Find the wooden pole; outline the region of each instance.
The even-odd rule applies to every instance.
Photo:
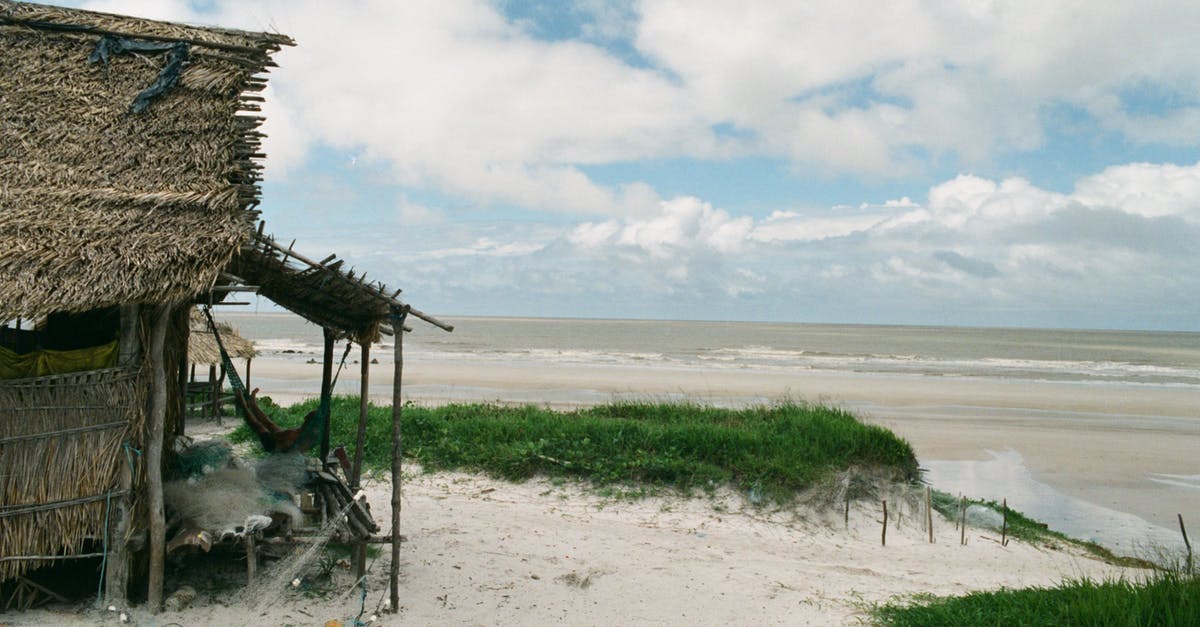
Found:
[[[365,434],[368,416],[369,396],[370,349],[370,343],[362,343],[360,357],[360,397],[359,418],[350,481],[351,492],[357,494],[361,485],[361,471],[365,445]],[[366,542],[358,542],[354,548],[354,559],[356,579],[361,580],[365,574],[366,564]]]
[[[844,522],[845,528],[848,528],[848,522],[850,507],[850,494],[848,486],[847,488],[845,501],[844,512]]]
[[[1189,540],[1181,513],[1177,513],[1178,520],[1181,532],[1187,551],[1187,570],[1188,574],[1191,574],[1193,570],[1193,551]]]
[[[256,576],[257,566],[257,551],[254,533],[248,531],[245,535],[245,547],[247,559],[247,586],[253,585]]]
[[[364,342],[361,346],[360,369],[360,401],[358,430],[357,430],[350,482],[351,490],[356,491],[360,486],[362,462],[365,445],[365,433],[368,415],[369,393],[370,345]]]
[[[177,428],[177,435],[184,435],[185,431],[185,425],[187,414],[188,401],[187,388],[188,366],[186,356],[179,364],[178,380],[179,400],[179,418]]]
[[[131,556],[126,543],[126,538],[133,514],[131,503],[132,474],[129,460],[124,458],[126,452],[121,450],[119,485],[122,495],[115,499],[112,507],[108,531],[108,555],[105,575],[105,591],[106,603],[124,607],[128,602],[128,582],[131,564]],[[118,366],[124,368],[136,368],[141,355],[141,344],[139,331],[139,308],[136,304],[120,306],[120,332]]]
[[[1006,547],[1007,543],[1007,501],[1005,497],[1002,504],[1002,536],[1001,545]]]
[[[960,545],[966,545],[965,534],[966,528],[965,523],[967,504],[965,496],[961,499],[960,514]]]
[[[215,364],[210,364],[208,378],[209,376],[209,416],[213,418],[219,418],[218,406],[219,390],[219,384],[217,378],[217,370]]]
[[[148,609],[154,613],[160,612],[163,596],[163,578],[165,549],[165,524],[162,475],[162,461],[167,397],[164,361],[164,348],[166,332],[174,305],[169,303],[156,306],[148,351],[148,362],[152,385],[145,459],[149,497],[149,530],[150,558],[147,600]]]
[[[248,357],[246,359],[246,371],[245,380],[244,384],[247,390],[252,389],[250,375],[251,377],[251,363],[252,359]]]
[[[932,516],[932,510],[931,487],[927,486],[926,493],[926,502],[928,538],[930,544],[934,543]]]
[[[391,535],[392,539],[390,573],[390,612],[397,612],[399,607],[399,590],[398,585],[401,542],[400,537],[402,448],[402,435],[401,428],[402,408],[403,332],[403,322],[409,311],[405,308],[393,310],[393,326],[398,330],[394,338],[394,362],[392,408],[392,506]]]
[[[330,398],[332,386],[332,370],[334,355],[334,332],[328,328],[323,328],[324,345],[322,378],[321,383],[321,398],[322,402]],[[330,449],[330,431],[331,415],[326,421],[322,430],[320,445],[320,458],[321,467],[324,468]]]
[[[888,520],[888,516],[887,501],[883,499],[882,503],[883,509],[883,522],[881,536],[881,542],[882,546],[886,546],[886,533]]]

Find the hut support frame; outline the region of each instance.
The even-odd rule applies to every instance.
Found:
[[[122,494],[112,504],[112,514],[107,532],[107,553],[105,568],[105,597],[110,604],[128,605],[128,584],[131,562],[131,556],[128,549],[127,536],[133,514],[131,498],[132,488],[132,470],[127,462],[121,465],[119,487]],[[129,304],[120,307],[120,329],[118,366],[125,368],[135,367],[140,357],[141,345],[139,330],[139,305]]]
[[[163,304],[155,308],[148,352],[148,364],[151,381],[151,392],[146,451],[147,479],[149,502],[149,556],[150,560],[147,595],[147,604],[150,611],[156,614],[162,606],[165,547],[165,522],[162,474],[162,461],[167,403],[167,386],[164,362],[164,349],[166,332],[175,304]]]
[[[398,585],[401,542],[400,525],[401,506],[402,436],[401,426],[402,410],[402,387],[404,322],[410,309],[406,306],[392,309],[393,328],[397,330],[394,339],[394,371],[393,375],[391,477],[392,481],[391,552],[391,560],[389,577],[390,593],[390,612],[398,612],[399,604],[399,589]]]

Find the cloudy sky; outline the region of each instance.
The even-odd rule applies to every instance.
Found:
[[[408,301],[430,313],[1200,330],[1200,44],[1195,43],[1200,3],[1159,1],[798,2],[747,0],[492,0],[101,0],[75,6],[163,19],[283,32],[300,44],[279,54],[266,106],[268,141],[263,210],[270,230],[318,258],[335,251],[371,275],[405,289]]]

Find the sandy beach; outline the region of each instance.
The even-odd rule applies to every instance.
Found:
[[[727,493],[693,498],[658,496],[633,501],[600,497],[572,485],[539,480],[514,485],[464,473],[406,474],[402,515],[401,609],[398,615],[381,613],[387,594],[387,550],[371,564],[365,602],[344,568],[316,594],[262,586],[213,598],[203,595],[191,609],[151,616],[136,608],[127,615],[134,625],[324,624],[329,619],[377,618],[372,624],[522,625],[541,624],[600,625],[858,624],[872,604],[927,593],[948,595],[983,589],[1055,584],[1065,577],[1138,576],[1074,552],[1012,541],[1001,547],[999,532],[971,528],[964,547],[953,522],[934,516],[934,544],[930,544],[918,509],[903,504],[900,494],[886,494],[892,506],[886,546],[881,545],[881,512],[875,503],[857,503],[846,526],[839,510],[821,512],[802,506],[781,511],[752,508],[739,496]],[[83,613],[40,611],[2,618],[12,624],[120,624],[117,613],[95,610]],[[372,483],[367,496],[378,519],[390,519],[388,484]]]
[[[731,492],[691,499],[665,494],[637,500],[606,498],[574,484],[539,480],[513,484],[464,473],[425,474],[409,467],[403,489],[401,591],[400,614],[385,614],[387,550],[371,563],[365,600],[343,567],[316,593],[263,584],[245,592],[201,596],[190,609],[152,616],[136,607],[127,615],[133,625],[324,624],[326,620],[376,619],[371,624],[625,625],[676,624],[860,624],[872,604],[924,594],[951,595],[976,590],[1055,584],[1068,577],[1139,577],[1141,572],[1109,566],[1076,550],[1014,541],[1001,547],[998,532],[972,527],[963,546],[954,523],[934,515],[934,543],[929,543],[919,505],[893,492],[886,547],[881,545],[881,511],[877,502],[857,502],[846,526],[839,512],[799,505],[782,511],[758,509]],[[422,403],[492,401],[565,407],[616,399],[687,400],[735,405],[788,397],[845,406],[909,439],[925,467],[964,478],[978,489],[996,483],[1019,509],[1022,497],[1063,508],[1069,505],[1109,533],[1123,515],[1136,521],[1125,554],[1146,554],[1149,545],[1174,542],[1171,528],[1177,512],[1200,521],[1200,497],[1196,488],[1155,480],[1164,475],[1195,476],[1194,452],[1200,448],[1199,400],[1191,389],[831,373],[794,375],[777,373],[523,363],[467,365],[459,361],[425,359],[406,362],[404,399]],[[267,355],[254,361],[252,384],[283,404],[313,396],[320,367],[294,355]],[[120,624],[117,612],[41,610],[0,619],[9,624]],[[372,366],[372,400],[390,403],[391,360]],[[374,480],[367,495],[378,521],[389,521],[390,484]],[[358,367],[350,363],[340,375],[337,393],[358,393]],[[1144,533],[1146,520],[1163,533],[1154,539]],[[193,432],[211,429],[203,420]]]

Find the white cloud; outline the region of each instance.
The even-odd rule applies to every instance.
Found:
[[[1164,213],[1159,206],[1196,206],[1200,201],[1200,166],[1132,164],[1081,179],[1074,194],[1051,193],[1018,178],[997,181],[964,175],[932,187],[924,203],[903,199],[853,208],[836,208],[822,215],[780,210],[760,219],[736,215],[693,197],[665,200],[651,214],[530,230],[492,229],[486,239],[438,247],[435,252],[416,256],[444,264],[424,279],[435,283],[443,271],[456,289],[480,301],[500,290],[521,294],[522,301],[541,303],[539,312],[626,316],[653,302],[660,312],[713,307],[741,317],[834,318],[895,323],[905,311],[924,320],[1012,324],[1037,314],[1039,323],[1070,326],[1104,319],[1096,311],[1146,312],[1121,324],[1170,318],[1176,326],[1200,309],[1200,280],[1192,269],[1200,263],[1200,214],[1193,210]],[[1106,193],[1103,183],[1114,184],[1122,194]],[[588,310],[570,310],[574,302],[587,303]]]
[[[1110,167],[1098,174],[1084,178],[1076,184],[1073,197],[1086,205],[1118,208],[1125,212],[1148,217],[1176,215],[1200,219],[1200,163],[1189,166],[1137,163]]]
[[[270,177],[294,172],[317,144],[352,151],[391,168],[400,185],[430,188],[480,204],[516,204],[540,210],[595,215],[653,214],[659,198],[597,182],[583,172],[583,166],[671,158],[712,159],[748,155],[790,159],[797,169],[899,177],[938,160],[979,164],[999,152],[1036,149],[1044,141],[1045,111],[1062,104],[1088,111],[1104,126],[1133,140],[1194,145],[1199,128],[1200,58],[1195,52],[1193,26],[1200,22],[1200,3],[1184,0],[1157,2],[896,2],[782,3],[771,0],[647,0],[634,4],[579,0],[572,10],[582,18],[583,40],[541,41],[486,0],[389,1],[219,0],[202,10],[186,0],[100,0],[88,7],[168,19],[286,32],[300,45],[280,53],[266,110]],[[1144,88],[1188,101],[1164,112],[1140,113],[1126,100]],[[635,67],[604,45],[616,41],[633,45],[652,67]],[[717,124],[739,129],[735,137],[715,133]]]

